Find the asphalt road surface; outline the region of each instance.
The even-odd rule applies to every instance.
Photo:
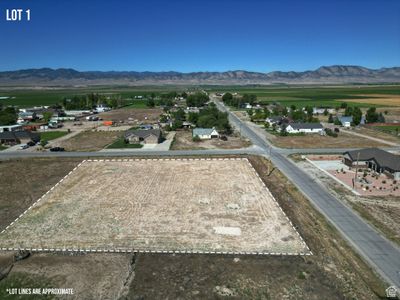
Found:
[[[348,241],[382,276],[388,283],[400,287],[400,248],[380,234],[350,208],[332,195],[322,186],[316,182],[286,156],[284,151],[269,144],[269,142],[258,135],[249,127],[237,117],[226,109],[220,102],[215,101],[219,109],[223,111],[228,111],[230,120],[234,126],[240,129],[241,133],[247,137],[256,145],[265,150],[271,160],[280,171],[287,176],[312,203],[342,234]]]

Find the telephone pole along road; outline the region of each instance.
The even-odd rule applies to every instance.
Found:
[[[400,249],[394,244],[379,233],[350,208],[328,192],[329,191],[316,182],[285,155],[287,152],[275,147],[268,142],[265,137],[261,137],[249,126],[230,111],[219,101],[211,96],[214,102],[221,111],[228,112],[230,122],[240,131],[242,135],[250,139],[254,144],[265,150],[265,156],[269,157],[273,164],[299,188],[299,189],[311,202],[339,231],[344,237],[377,271],[388,283],[400,287]]]

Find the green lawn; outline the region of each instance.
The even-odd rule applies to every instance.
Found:
[[[40,133],[40,136],[41,140],[45,140],[48,141],[59,138],[69,133],[66,131],[48,131],[50,132],[46,132]]]
[[[147,100],[132,100],[134,101],[129,101],[129,105],[124,108],[150,108],[147,105]]]
[[[7,149],[8,148],[2,145],[0,145],[0,151]]]
[[[120,138],[113,143],[106,147],[109,149],[113,149],[130,148],[141,148],[144,146],[140,144],[133,144],[125,143],[124,139],[122,138]]]

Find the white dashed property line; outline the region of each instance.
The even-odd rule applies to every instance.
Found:
[[[22,213],[13,221],[4,229],[0,232],[0,235],[4,233],[7,229],[15,223],[30,210],[35,206],[47,195],[52,191],[62,182],[78,168],[87,160],[84,160],[81,162],[72,170],[59,181],[52,187],[43,195],[39,198]]]
[[[293,229],[294,231],[300,239],[303,244],[305,247],[309,252],[312,256],[312,253],[310,249],[306,243],[303,238],[294,226],[292,222],[279,204],[275,197],[272,194],[269,189],[266,185],[264,181],[263,181],[258,173],[254,167],[246,157],[247,162],[253,170],[260,181],[266,190],[269,195],[273,200],[274,202],[281,211],[288,221],[290,225]]]
[[[267,252],[253,252],[243,251],[239,252],[231,251],[213,251],[191,250],[147,250],[125,249],[94,249],[90,248],[86,249],[50,248],[0,248],[3,251],[21,251],[44,252],[79,252],[102,253],[146,253],[169,254],[204,254],[227,255],[273,255],[277,256],[298,255],[304,256],[305,255],[314,255],[302,237],[295,228],[292,223],[269,190],[253,166],[247,158],[177,158],[155,159],[140,159],[92,159],[84,160],[81,162],[43,195],[0,233],[1,235],[20,218],[27,213],[30,209],[36,205],[77,169],[86,162],[100,162],[145,161],[150,160],[154,161],[169,160],[177,160],[186,161],[193,160],[202,161],[223,160],[227,161],[240,160],[246,160],[275,203],[283,213],[289,222],[293,229],[298,235],[308,251],[307,253],[301,252],[297,253]]]

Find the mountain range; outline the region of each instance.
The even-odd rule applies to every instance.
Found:
[[[400,83],[400,67],[396,67],[375,69],[371,69],[359,66],[343,65],[334,65],[332,66],[323,66],[315,70],[299,72],[291,71],[286,72],[280,71],[265,73],[240,70],[221,72],[197,72],[185,73],[169,71],[170,72],[146,72],[124,71],[79,71],[72,69],[63,68],[57,69],[46,68],[34,69],[28,69],[13,71],[6,71],[0,72],[0,86],[79,86],[102,85],[162,85],[166,84],[187,85],[244,85],[257,84],[261,85],[278,84],[341,84],[364,83]]]

